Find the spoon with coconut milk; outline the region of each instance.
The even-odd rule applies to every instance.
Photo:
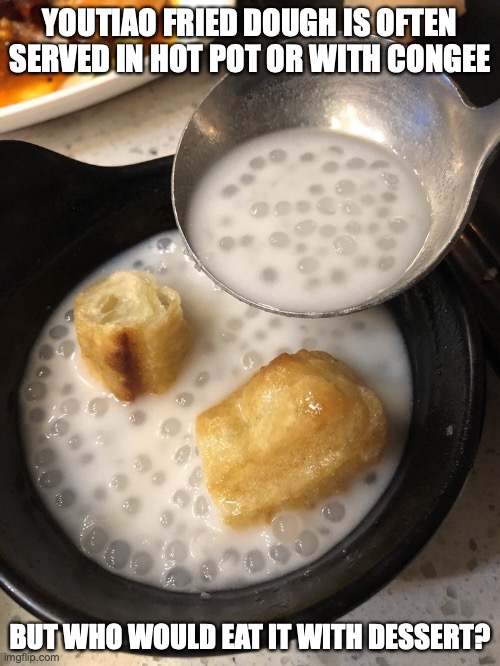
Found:
[[[220,286],[242,300],[273,312],[306,317],[341,315],[378,304],[403,291],[427,274],[447,253],[462,232],[477,196],[480,174],[500,139],[500,101],[482,109],[472,106],[448,76],[430,74],[327,74],[273,75],[263,72],[226,77],[212,90],[192,116],[182,136],[175,159],[172,180],[173,203],[179,230],[198,265]],[[373,36],[369,39],[385,48],[390,42]]]

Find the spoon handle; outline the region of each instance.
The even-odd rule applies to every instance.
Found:
[[[500,142],[500,99],[487,106],[477,110],[480,115],[480,121],[485,129],[487,138],[486,145],[486,149],[485,153],[488,155],[497,147]]]

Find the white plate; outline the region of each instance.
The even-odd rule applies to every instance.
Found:
[[[143,85],[160,76],[146,72],[139,74],[118,74],[114,71],[108,74],[96,76],[83,76],[77,75],[76,83],[68,85],[48,94],[16,104],[0,107],[0,133],[7,132],[45,121],[80,110],[111,98]],[[174,0],[173,5],[197,7],[205,6],[210,7],[232,7],[236,6],[236,0],[184,0],[180,2]]]
[[[144,73],[135,75],[112,72],[101,76],[89,77],[84,81],[82,76],[78,78],[78,83],[61,88],[51,93],[26,101],[0,108],[0,132],[10,131],[55,118],[76,111],[106,100],[140,86],[158,77],[158,74]]]

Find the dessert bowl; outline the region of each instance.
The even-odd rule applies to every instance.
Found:
[[[176,226],[167,187],[172,165],[172,157],[128,167],[108,168],[85,165],[40,148],[17,142],[2,142],[0,155],[4,176],[2,187],[4,234],[0,257],[2,294],[0,304],[0,421],[3,455],[0,473],[0,583],[4,589],[29,611],[47,622],[189,622],[200,623],[298,621],[331,622],[379,590],[413,558],[440,524],[457,497],[474,460],[482,425],[484,398],[482,351],[477,326],[447,267],[442,266],[410,290],[390,301],[388,306],[405,339],[412,369],[414,402],[411,425],[403,457],[392,482],[369,514],[342,542],[312,564],[272,581],[246,587],[200,594],[162,590],[121,578],[96,565],[77,550],[46,510],[33,485],[26,466],[20,435],[18,393],[27,357],[49,313],[76,284],[98,265],[154,233]],[[30,176],[24,176],[26,163],[30,164]]]

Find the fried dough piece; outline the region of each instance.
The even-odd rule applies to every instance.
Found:
[[[320,500],[345,487],[359,471],[378,462],[385,444],[387,427],[381,403],[372,391],[363,386],[348,367],[325,352],[302,350],[293,355],[283,353],[258,372],[243,386],[222,402],[201,414],[197,419],[196,434],[208,490],[218,506],[225,523],[234,526],[243,526],[259,522],[267,522],[278,512],[285,509],[311,508]]]
[[[83,359],[94,376],[120,400],[130,401],[144,393],[162,393],[174,382],[191,345],[192,339],[189,327],[183,316],[179,294],[168,287],[158,285],[152,276],[145,272],[135,271],[118,271],[86,288],[77,296],[74,307],[76,331]]]

